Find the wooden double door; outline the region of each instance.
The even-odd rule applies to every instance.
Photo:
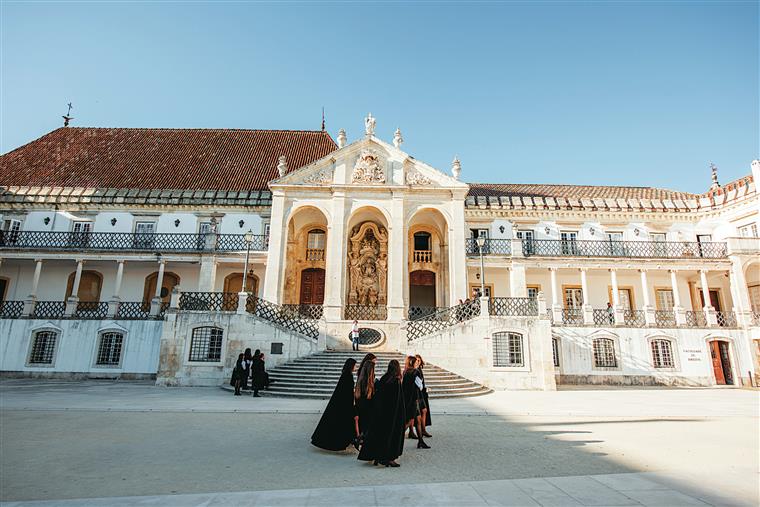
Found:
[[[716,384],[721,385],[733,385],[734,383],[731,365],[729,343],[726,341],[716,340],[709,342],[709,346]]]
[[[305,305],[322,305],[324,300],[325,282],[325,270],[320,268],[310,268],[302,271],[301,276],[301,282],[299,303]]]

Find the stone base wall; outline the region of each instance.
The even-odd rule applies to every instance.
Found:
[[[622,386],[667,386],[690,387],[704,387],[713,385],[712,379],[707,377],[687,377],[673,376],[665,377],[653,375],[556,375],[556,381],[557,385],[599,385]]]
[[[142,373],[127,373],[83,372],[67,372],[45,371],[0,371],[0,378],[33,378],[46,379],[69,380],[109,380],[132,381],[147,381],[156,379],[156,374]]]

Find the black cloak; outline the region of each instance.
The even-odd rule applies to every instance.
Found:
[[[368,461],[376,460],[381,461],[392,461],[399,457],[403,452],[406,418],[401,388],[401,384],[393,374],[386,373],[375,385],[373,416],[368,429],[365,439],[358,457],[359,460]]]
[[[263,389],[266,385],[266,381],[267,375],[265,369],[265,365],[264,361],[259,357],[254,357],[252,363],[252,388],[258,390]]]
[[[422,369],[418,367],[418,375],[422,380],[423,384],[423,388],[421,394],[422,402],[424,402],[424,408],[427,408],[426,416],[426,420],[424,422],[425,427],[432,425],[431,413],[430,408],[429,397],[426,385],[424,378],[424,374]],[[421,403],[421,407],[423,406]]]
[[[403,396],[407,420],[415,418],[416,416],[420,414],[418,401],[420,396],[420,391],[415,382],[417,375],[417,369],[406,369],[403,375],[402,388]]]
[[[356,436],[355,426],[354,393],[354,381],[352,372],[343,372],[320,420],[311,438],[312,445],[329,451],[341,451],[346,449]]]

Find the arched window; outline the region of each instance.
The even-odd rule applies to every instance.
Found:
[[[326,235],[324,231],[319,229],[313,229],[308,233],[307,240],[307,245],[306,260],[317,261],[324,260],[324,256],[326,244]]]
[[[593,350],[594,366],[601,368],[613,368],[617,367],[617,362],[615,353],[614,340],[607,338],[595,338],[593,341]]]
[[[503,332],[493,334],[492,338],[493,344],[493,363],[494,367],[520,367],[524,366],[524,356],[523,337],[520,333]]]
[[[34,332],[31,349],[29,356],[28,364],[33,365],[52,365],[55,356],[56,346],[59,335],[58,331],[48,330],[42,330]]]
[[[81,276],[78,292],[76,295],[80,302],[99,302],[101,291],[103,278],[102,274],[96,271],[88,270],[83,270]],[[77,272],[73,272],[69,275],[66,293],[66,299],[73,295],[73,283]]]
[[[194,362],[219,362],[221,358],[223,335],[223,330],[215,327],[199,327],[192,330],[189,358],[188,360]]]
[[[165,272],[162,281],[162,285],[160,295],[163,303],[170,303],[171,294],[175,286],[180,285],[180,277],[172,272]],[[153,272],[145,278],[143,299],[144,307],[149,307],[151,302],[155,295],[158,275],[158,272]]]
[[[431,251],[431,234],[427,232],[418,232],[414,234],[414,251]]]
[[[97,366],[119,366],[121,362],[123,346],[124,336],[121,332],[113,331],[107,331],[100,333],[96,363]]]
[[[671,341],[666,339],[653,339],[651,342],[651,349],[654,368],[674,368],[675,366],[673,357]]]

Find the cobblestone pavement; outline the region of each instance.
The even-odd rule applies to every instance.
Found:
[[[408,442],[399,469],[386,469],[357,462],[354,450],[338,453],[321,452],[307,443],[325,401],[235,397],[215,388],[163,388],[137,383],[28,381],[0,381],[0,498],[5,501],[55,500],[47,505],[373,505],[537,505],[758,505],[759,392],[735,389],[606,389],[547,392],[503,392],[466,400],[438,400],[433,407],[432,449],[423,451]]]

